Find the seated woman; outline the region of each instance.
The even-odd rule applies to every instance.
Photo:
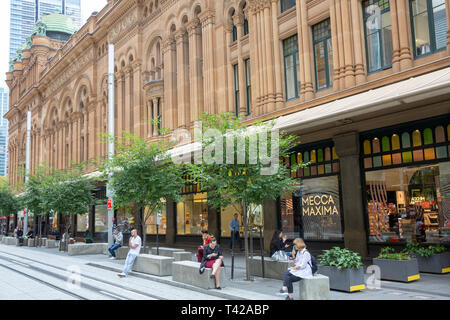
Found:
[[[220,247],[217,243],[216,239],[212,237],[209,244],[204,247],[203,257],[200,268],[200,273],[205,268],[212,268],[211,278],[215,278],[216,285],[215,286],[216,289],[221,290],[220,283],[220,277],[221,267],[224,266],[223,261],[223,256]]]
[[[278,230],[276,230],[272,238],[270,245],[270,256],[272,257],[277,251],[281,251],[285,252],[285,249],[289,247],[290,246],[286,243],[287,239],[287,235],[283,235],[282,231]],[[288,252],[290,253],[286,253],[287,256],[292,257],[292,253]]]
[[[311,257],[310,253],[306,249],[306,245],[301,237],[294,240],[294,245],[297,252],[296,256],[294,260],[295,266],[290,268],[284,272],[283,288],[279,291],[281,295],[287,295],[286,300],[293,300],[293,283],[312,276]]]
[[[198,248],[197,256],[198,260],[201,264],[202,261],[204,249],[204,247],[210,243],[211,236],[209,235],[207,230],[202,230],[202,240],[203,244]]]

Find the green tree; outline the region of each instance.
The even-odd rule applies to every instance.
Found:
[[[250,277],[248,253],[248,227],[249,219],[254,213],[251,208],[255,209],[269,199],[274,200],[283,195],[288,191],[293,191],[299,183],[290,176],[290,171],[280,159],[289,155],[289,151],[297,144],[297,137],[274,130],[274,122],[256,123],[250,126],[246,126],[230,112],[222,114],[204,115],[200,118],[202,125],[202,158],[199,164],[198,158],[193,165],[189,165],[189,175],[193,182],[199,182],[203,190],[208,193],[208,203],[219,211],[231,205],[241,209],[244,220],[244,235],[247,281]],[[273,166],[271,170],[267,170],[269,166]],[[297,166],[290,169],[296,170]]]
[[[143,246],[146,251],[146,224],[150,217],[155,214],[165,206],[165,201],[169,199],[176,201],[180,199],[180,192],[184,182],[182,175],[181,167],[173,163],[168,152],[173,145],[170,141],[163,140],[148,143],[144,140],[128,133],[124,132],[124,139],[122,143],[115,139],[115,147],[116,153],[111,159],[105,160],[102,169],[101,169],[105,176],[111,174],[108,180],[108,185],[113,191],[113,205],[114,209],[134,207],[135,214],[141,212],[144,208],[148,207],[143,216],[140,220],[143,233]]]
[[[64,218],[65,250],[67,250],[67,245],[69,237],[69,231],[72,225],[73,215],[85,214],[89,207],[95,203],[94,192],[96,188],[94,180],[83,174],[84,165],[79,165],[67,170],[55,170],[45,178],[41,186],[40,207],[44,212],[48,212],[52,210],[57,214],[61,214]]]
[[[21,202],[19,197],[18,197],[12,192],[10,187],[6,185],[2,185],[1,187],[0,185],[0,216],[7,216],[11,214],[17,214],[18,211],[21,210],[22,206]]]

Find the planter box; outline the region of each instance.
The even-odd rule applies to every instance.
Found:
[[[422,257],[419,255],[415,256],[418,262],[420,272],[442,274],[450,272],[450,252],[445,252],[440,254],[435,254],[428,258]]]
[[[330,282],[330,289],[335,290],[347,292],[354,292],[359,291],[365,289],[364,272],[363,267],[356,269],[346,269],[340,270],[335,267],[326,266],[318,265],[318,273],[324,275],[328,277]]]
[[[382,280],[387,280],[405,282],[409,282],[420,279],[419,268],[417,259],[413,258],[410,260],[396,260],[373,258],[373,264],[380,267],[381,277]]]

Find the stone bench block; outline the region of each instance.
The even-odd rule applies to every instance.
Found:
[[[190,252],[174,252],[173,255],[174,260],[177,261],[192,261],[192,253]]]
[[[185,250],[183,249],[171,248],[163,247],[159,247],[159,255],[161,256],[172,257],[173,259],[173,254],[176,252],[185,252]],[[152,255],[157,255],[157,248],[155,247],[154,246],[151,250]]]
[[[22,244],[20,244],[20,240],[17,238],[15,238],[15,245],[18,246],[22,245],[23,246],[27,246],[28,242],[28,239],[22,239]]]
[[[292,260],[288,261],[274,261],[269,257],[264,257],[264,273],[265,278],[267,278],[283,280],[283,276],[285,271],[290,267],[294,267],[294,263]],[[254,256],[252,260],[250,257],[250,262],[252,273],[255,276],[262,277],[262,262],[260,256]]]
[[[75,244],[69,244],[68,249],[68,255],[70,256],[83,255],[100,254],[104,254],[105,250],[107,250],[109,244],[105,243],[95,243],[89,244],[81,243],[77,243]],[[47,244],[49,241],[53,241],[51,240],[47,240]]]
[[[2,240],[4,236],[5,235],[0,235],[0,242],[2,242]]]
[[[330,284],[329,279],[327,276],[316,274],[310,278],[306,278],[299,281],[299,286],[300,300],[330,300]]]
[[[205,270],[203,274],[199,274],[200,263],[192,261],[181,261],[172,263],[172,280],[178,282],[187,284],[205,289],[215,289],[215,279],[209,277],[212,273],[212,269],[209,268]],[[220,284],[223,289],[226,285],[225,278],[225,268],[221,267]]]
[[[27,242],[28,247],[35,247],[36,245],[36,240],[34,239],[28,239],[28,244]]]
[[[57,241],[52,239],[47,239],[46,242],[46,247],[49,248],[57,248]]]
[[[16,238],[12,237],[5,237],[2,239],[2,243],[6,245],[16,245]]]
[[[172,275],[172,263],[174,262],[174,258],[162,256],[153,255],[145,254],[140,254],[136,259],[132,270],[135,271],[158,276],[168,276]]]
[[[116,258],[120,260],[122,260],[126,259],[127,256],[129,251],[129,248],[125,246],[125,247],[123,246],[115,250]],[[107,256],[111,257],[111,255],[109,251],[108,250],[109,246],[107,246],[105,250],[104,254],[109,255]]]

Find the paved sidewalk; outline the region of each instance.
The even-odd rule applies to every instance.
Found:
[[[129,275],[132,277],[137,277],[172,286],[176,291],[179,288],[196,291],[203,294],[209,294],[218,298],[240,300],[281,300],[285,298],[276,295],[282,285],[282,281],[278,280],[256,277],[251,281],[246,281],[245,266],[245,258],[243,252],[236,253],[235,264],[234,279],[231,281],[231,255],[227,249],[224,253],[224,261],[226,268],[227,287],[220,291],[216,290],[204,290],[172,281],[172,277],[159,277],[133,272]],[[365,290],[353,293],[347,293],[335,291],[330,291],[330,298],[334,300],[450,300],[450,274],[442,275],[438,275],[421,273],[421,279],[417,281],[409,283],[403,283],[387,281],[381,281],[381,289],[377,290]],[[124,260],[111,260],[105,255],[87,255],[70,257],[81,264],[96,268],[100,270],[120,272],[124,264]],[[63,256],[67,256],[67,253],[60,252],[56,249],[38,248],[21,248],[21,249]],[[196,260],[195,254],[196,250],[192,247],[184,249],[192,253],[193,260]],[[294,297],[299,298],[298,285],[294,285]],[[6,247],[12,254],[16,246],[2,246],[3,251]]]

